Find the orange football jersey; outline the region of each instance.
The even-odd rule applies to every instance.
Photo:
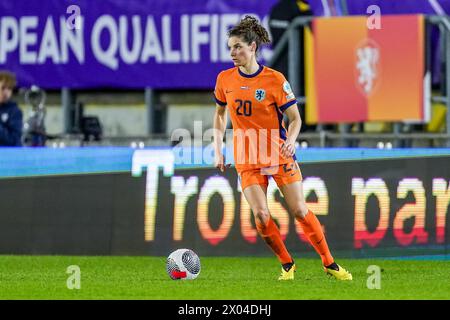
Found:
[[[283,121],[283,112],[291,106],[296,105],[296,100],[288,82],[281,73],[265,66],[260,65],[258,71],[250,75],[244,74],[236,67],[223,71],[218,75],[214,92],[216,103],[221,106],[228,108],[233,127],[234,158],[237,171],[241,172],[245,170],[277,166],[287,163],[291,160],[282,157],[280,151],[281,146],[286,139],[286,131]]]

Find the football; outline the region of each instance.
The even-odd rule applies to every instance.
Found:
[[[180,279],[187,280],[192,280],[196,278],[199,274],[201,269],[200,260],[197,254],[193,251],[189,249],[178,249],[170,254],[167,259],[166,267],[167,272],[171,279],[176,280]]]

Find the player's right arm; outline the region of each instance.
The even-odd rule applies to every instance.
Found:
[[[223,144],[223,139],[226,128],[227,121],[226,108],[216,103],[216,109],[214,117],[214,139],[215,161],[215,167],[219,169],[222,173],[230,165],[225,165],[224,157],[222,152]]]
[[[214,116],[214,140],[215,162],[215,167],[219,169],[222,173],[229,165],[225,166],[225,162],[222,150],[223,144],[223,139],[226,127],[227,122],[226,109],[226,97],[223,89],[222,82],[222,74],[219,74],[217,78],[216,84],[214,92],[214,96],[216,101],[216,110]]]

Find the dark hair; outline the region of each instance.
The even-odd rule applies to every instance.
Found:
[[[0,70],[0,82],[5,82],[6,86],[12,89],[16,86],[16,77],[14,73],[4,70]]]
[[[255,42],[257,46],[255,51],[257,51],[261,44],[266,44],[270,43],[269,35],[267,31],[260,23],[257,19],[251,16],[246,15],[240,22],[228,31],[228,37],[235,36],[241,38],[245,42],[249,44]]]

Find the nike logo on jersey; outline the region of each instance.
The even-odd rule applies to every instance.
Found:
[[[232,90],[226,90],[225,94],[226,93],[227,94],[232,92]]]

